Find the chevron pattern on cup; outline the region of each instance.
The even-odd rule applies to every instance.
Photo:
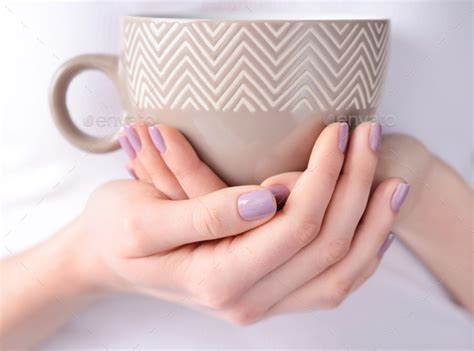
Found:
[[[133,104],[142,109],[154,108],[189,109],[209,111],[295,111],[301,109],[319,111],[375,108],[380,97],[384,71],[387,59],[389,28],[385,21],[369,21],[271,22],[214,22],[210,21],[182,22],[161,22],[157,20],[123,21],[124,39],[123,58],[126,80]]]

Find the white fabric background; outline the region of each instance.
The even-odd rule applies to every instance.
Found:
[[[392,27],[390,63],[383,101],[378,114],[395,122],[394,126],[385,128],[385,132],[403,132],[416,136],[467,179],[471,177],[472,143],[472,43],[472,2],[425,2],[347,1],[318,2],[262,1],[159,1],[154,3],[10,4],[0,6],[0,115],[2,146],[2,255],[18,252],[46,238],[80,211],[90,193],[97,185],[114,178],[127,176],[124,170],[125,156],[121,152],[105,155],[86,155],[66,143],[53,126],[47,104],[48,85],[55,70],[61,62],[77,54],[102,52],[117,53],[119,49],[118,18],[124,14],[163,13],[218,13],[224,17],[279,18],[390,18]],[[218,320],[163,302],[136,296],[117,296],[94,305],[74,319],[44,345],[41,349],[138,349],[185,347],[190,348],[230,347],[239,348],[259,347],[270,348],[409,348],[470,348],[472,344],[472,326],[468,316],[450,301],[434,279],[400,243],[395,242],[375,276],[336,311],[280,317],[245,328],[232,327]],[[121,115],[112,85],[98,73],[87,73],[75,80],[67,101],[79,125],[89,115],[111,117]]]

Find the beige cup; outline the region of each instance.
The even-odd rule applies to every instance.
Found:
[[[60,67],[53,80],[50,95],[50,107],[56,125],[69,142],[83,150],[100,153],[118,149],[117,135],[99,139],[83,132],[73,123],[67,110],[65,98],[69,83],[81,71],[91,69],[102,70],[115,84],[124,113],[124,123],[135,118],[146,119],[148,123],[164,123],[180,129],[194,146],[201,158],[230,185],[256,183],[274,174],[304,169],[314,141],[326,124],[350,118],[351,126],[373,117],[380,97],[387,57],[389,30],[389,20],[376,20],[234,21],[132,17],[124,17],[122,21],[122,35],[123,49],[119,57],[107,55],[84,55],[73,58]]]

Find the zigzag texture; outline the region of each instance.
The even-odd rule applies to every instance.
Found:
[[[125,64],[128,87],[135,105],[143,109],[151,108],[194,109],[208,111],[293,111],[303,108],[315,111],[358,109],[374,108],[378,103],[387,58],[388,36],[388,24],[384,21],[258,22],[163,22],[151,20],[125,20],[123,25],[124,37],[123,59]]]

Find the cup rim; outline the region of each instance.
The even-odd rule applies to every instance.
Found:
[[[128,15],[122,16],[122,20],[132,20],[164,22],[195,23],[193,22],[208,22],[231,23],[269,23],[267,22],[276,23],[280,22],[298,23],[302,22],[307,23],[334,22],[362,22],[366,23],[381,22],[390,23],[390,18],[350,18],[346,19],[342,18],[338,18],[330,19],[332,18],[296,19],[293,18],[289,19],[280,18],[282,19],[256,19],[248,18],[250,19],[238,18],[218,18],[194,17],[196,18],[188,17],[180,17],[179,15],[166,17],[167,16],[156,16],[143,14],[145,15]]]

